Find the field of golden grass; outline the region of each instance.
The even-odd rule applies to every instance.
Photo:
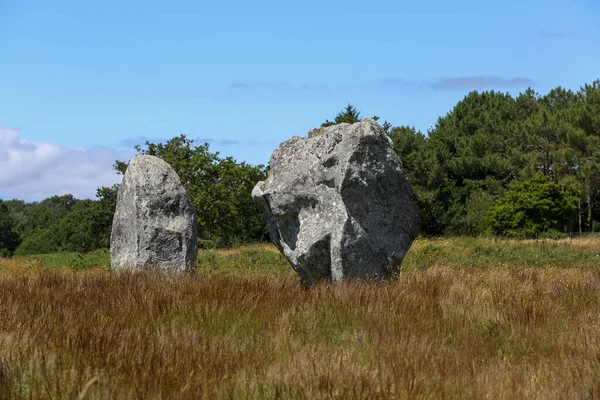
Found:
[[[600,398],[600,239],[576,239],[572,242],[500,241],[460,238],[417,240],[407,256],[399,279],[382,284],[348,282],[337,286],[321,283],[306,291],[285,261],[271,246],[257,245],[231,250],[201,251],[196,276],[171,278],[149,273],[111,273],[107,267],[107,254],[44,256],[0,260],[0,398],[51,398],[236,399],[257,398],[344,399],[445,398],[542,399]]]

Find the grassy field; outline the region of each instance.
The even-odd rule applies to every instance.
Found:
[[[272,246],[256,245],[233,250],[213,250],[200,252],[198,272],[194,277],[169,278],[149,273],[113,274],[107,267],[109,253],[101,251],[86,255],[66,254],[0,260],[0,398],[213,398],[304,398],[308,399],[473,398],[513,399],[520,398],[600,398],[600,238],[558,242],[494,241],[487,239],[418,240],[406,257],[401,276],[395,281],[377,285],[369,283],[319,284],[306,291],[282,256]]]

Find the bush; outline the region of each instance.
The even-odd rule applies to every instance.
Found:
[[[500,236],[525,237],[531,237],[538,233],[547,233],[551,235],[571,229],[577,215],[577,208],[580,195],[579,190],[554,183],[546,176],[538,175],[528,180],[515,184],[509,190],[487,213],[488,233]]]

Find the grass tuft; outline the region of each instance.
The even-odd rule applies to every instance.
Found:
[[[201,250],[197,275],[176,277],[151,273],[110,272],[105,263],[81,262],[69,256],[41,256],[0,260],[0,398],[213,398],[385,399],[396,398],[599,398],[600,390],[600,261],[596,254],[600,239],[550,242],[496,241],[485,239],[418,240],[405,259],[403,271],[397,280],[381,284],[348,282],[336,286],[322,282],[305,291],[286,261],[270,246],[254,245],[232,250]],[[83,260],[101,260],[102,254],[82,256]]]

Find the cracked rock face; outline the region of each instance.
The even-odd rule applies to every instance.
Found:
[[[409,182],[403,175],[401,164],[392,147],[392,142],[380,126],[371,118],[351,125],[347,123],[311,130],[306,140],[296,136],[283,143],[271,156],[269,178],[265,181],[258,182],[252,193],[254,200],[263,207],[271,238],[307,286],[320,279],[327,279],[337,283],[348,279],[381,280],[394,276],[399,272],[401,262],[420,230],[420,213]]]
[[[194,209],[176,173],[170,165],[156,156],[142,155],[134,158],[129,165],[119,188],[110,241],[111,265],[113,269],[127,268],[138,269],[157,269],[168,272],[189,272],[195,267],[198,248],[197,241],[197,223]]]

